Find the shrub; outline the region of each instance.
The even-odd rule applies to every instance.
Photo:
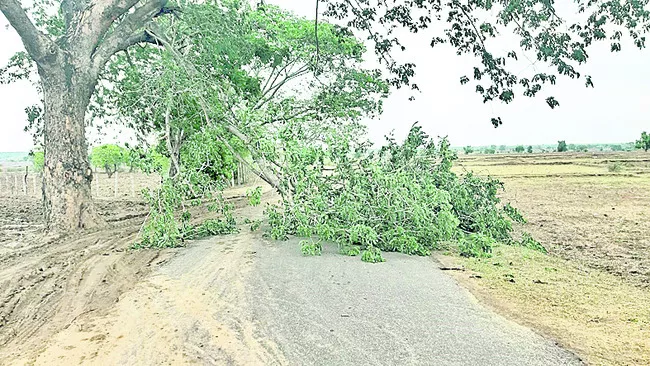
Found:
[[[303,255],[310,256],[320,256],[322,252],[322,244],[319,242],[315,242],[311,240],[304,240],[302,241],[301,242],[301,251]]]
[[[515,147],[515,151],[518,153],[522,153],[526,150],[525,149],[523,145],[519,145]]]
[[[613,144],[615,145],[610,145],[610,149],[613,151],[623,151],[623,146],[619,144]]]
[[[616,162],[608,165],[608,171],[611,172],[619,172],[623,170],[623,166],[621,163],[617,162]]]

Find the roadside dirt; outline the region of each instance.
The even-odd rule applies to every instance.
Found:
[[[28,355],[53,334],[76,324],[89,314],[101,314],[118,301],[120,294],[133,287],[138,280],[150,272],[151,267],[163,262],[173,255],[174,251],[141,251],[133,252],[128,249],[135,240],[144,216],[144,206],[137,203],[98,203],[98,209],[112,225],[102,230],[63,237],[45,236],[40,218],[40,204],[35,200],[1,198],[0,203],[4,219],[0,235],[0,361]]]
[[[434,365],[582,365],[576,356],[527,329],[494,315],[481,307],[429,258],[387,253],[387,262],[379,265],[364,263],[357,258],[339,255],[336,245],[327,245],[321,258],[305,257],[300,253],[300,239],[279,243],[265,240],[260,230],[253,232],[244,224],[239,233],[192,242],[160,266],[150,265],[148,275],[128,278],[134,285],[110,302],[110,306],[78,317],[40,338],[40,343],[19,349],[16,343],[11,344],[11,353],[0,361],[8,365],[131,365],[135,364],[264,365]],[[236,211],[237,215],[257,219],[261,217],[263,207],[240,207]]]
[[[204,271],[224,271],[229,277],[208,284],[172,283],[150,274],[179,253],[183,253],[183,248],[159,250],[131,250],[147,212],[146,203],[139,201],[96,201],[98,211],[108,223],[108,227],[65,236],[45,234],[40,202],[34,197],[0,197],[0,364],[59,364],[96,363],[101,355],[103,364],[135,363],[160,359],[173,360],[174,350],[166,340],[173,335],[181,343],[200,336],[199,325],[220,326],[206,318],[195,318],[211,313],[200,307],[198,288],[205,286],[217,287],[223,293],[229,285],[229,296],[217,297],[211,306],[225,310],[237,294],[237,282],[243,274],[231,266],[245,267],[247,235],[240,235],[226,250],[236,253],[228,263],[206,263],[176,270],[202,271],[186,278],[196,280],[212,278]],[[139,354],[143,359],[120,360],[111,356],[113,350],[135,345],[123,343],[122,339],[159,340],[161,347],[148,354]],[[245,186],[229,190],[224,195],[236,208],[235,215],[246,214]],[[225,332],[217,348],[230,349],[229,354],[253,347],[252,342],[236,344]],[[148,323],[147,329],[158,329],[159,315],[166,311],[169,324],[160,324],[161,334],[143,336],[139,332]],[[207,211],[197,210],[193,214],[194,218],[208,216]],[[116,312],[123,315],[118,324],[110,319]],[[196,342],[197,360],[201,353],[201,338]],[[114,334],[110,348],[105,341]],[[222,362],[208,358],[208,363]],[[185,331],[175,334],[174,329]]]
[[[244,364],[284,364],[281,354],[273,343],[255,333],[252,317],[247,313],[244,286],[255,252],[250,250],[253,242],[252,233],[244,231],[240,234],[224,237],[220,240],[210,239],[204,244],[180,253],[174,261],[156,271],[124,294],[109,312],[78,320],[48,340],[41,351],[30,357],[16,359],[9,364],[30,363],[40,365],[100,364],[105,365],[148,364],[152,365],[193,363],[215,365]],[[225,256],[228,260],[215,260]]]

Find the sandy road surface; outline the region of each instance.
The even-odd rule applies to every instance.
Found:
[[[239,234],[196,242],[162,265],[120,297],[118,302],[104,315],[84,317],[49,339],[37,356],[13,360],[11,364],[73,364],[124,365],[144,364],[267,365],[569,365],[581,363],[573,355],[530,331],[505,320],[485,310],[464,290],[438,268],[433,259],[388,254],[386,263],[373,265],[336,254],[334,248],[327,248],[322,257],[307,258],[300,255],[298,241],[281,243],[265,241],[259,232],[243,231]]]

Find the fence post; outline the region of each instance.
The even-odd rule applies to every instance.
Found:
[[[38,197],[37,188],[37,175],[36,173],[33,177],[32,182],[33,180],[33,188],[34,196],[37,197]]]
[[[28,166],[25,166],[25,175],[23,176],[22,183],[23,194],[26,196],[27,194],[27,186],[28,170]]]

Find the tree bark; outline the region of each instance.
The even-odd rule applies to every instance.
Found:
[[[55,40],[38,29],[31,20],[19,0],[0,0],[0,11],[18,33],[29,56],[36,64],[43,88],[44,98],[43,124],[45,159],[42,188],[45,218],[49,229],[64,232],[76,229],[96,226],[104,221],[96,214],[92,201],[91,186],[93,175],[88,160],[85,133],[85,113],[99,76],[109,58],[116,53],[142,42],[159,44],[146,30],[146,26],[156,17],[171,11],[163,12],[168,0],[62,0],[60,9],[65,23],[65,33]]]
[[[43,175],[43,193],[44,213],[48,229],[63,232],[97,226],[104,222],[96,213],[92,200],[91,187],[93,172],[89,163],[85,134],[85,114],[91,95],[96,83],[96,78],[84,73],[78,68],[62,59],[59,67],[46,70],[39,68],[44,94],[44,141],[45,161]]]

